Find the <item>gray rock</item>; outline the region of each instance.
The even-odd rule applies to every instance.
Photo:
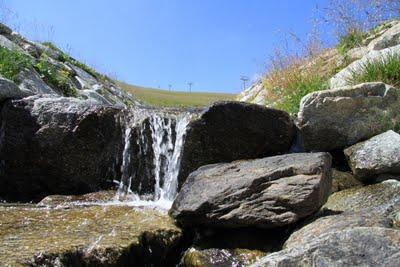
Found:
[[[113,104],[105,98],[94,90],[79,90],[78,93],[78,95],[80,95],[92,101],[94,101],[100,104],[111,105]]]
[[[345,148],[358,142],[379,134],[395,127],[400,120],[400,90],[383,83],[366,83],[355,86],[316,92],[309,94],[302,99],[298,116],[298,126],[303,138],[304,146],[307,151],[328,151]]]
[[[22,49],[22,48],[17,45],[4,36],[2,35],[0,35],[0,46],[4,47],[10,50],[15,50],[19,51],[23,53],[25,53]]]
[[[24,69],[18,74],[17,79],[19,82],[19,87],[23,90],[29,91],[33,94],[55,94],[60,95],[60,93],[49,86],[41,79],[39,75],[35,70],[31,69]]]
[[[288,151],[294,139],[295,131],[295,127],[291,119],[287,113],[282,111],[271,109],[258,105],[241,102],[221,102],[213,105],[204,111],[199,119],[193,121],[189,124],[183,149],[180,170],[178,179],[180,187],[191,172],[204,165],[216,163],[227,162],[242,159],[260,158],[284,153]]]
[[[330,79],[329,83],[331,88],[337,88],[341,87],[348,86],[351,79],[354,73],[358,73],[362,70],[366,63],[377,60],[381,60],[385,58],[390,55],[397,54],[395,53],[400,53],[400,44],[395,46],[391,47],[380,50],[373,50],[369,52],[360,59],[355,61],[342,70]]]
[[[395,180],[388,180],[381,183],[362,187],[353,188],[334,193],[328,199],[322,209],[337,212],[359,212],[365,210],[373,210],[382,213],[386,213],[392,210],[396,207],[400,206],[400,182]]]
[[[1,23],[0,24],[0,35],[10,35],[12,32],[12,30],[8,27],[5,25]]]
[[[5,101],[3,100],[9,99],[22,98],[33,94],[30,91],[22,90],[14,83],[11,81],[0,76],[0,102]]]
[[[76,74],[75,78],[77,79],[81,86],[81,89],[92,89],[93,86],[99,83],[96,79],[96,78],[82,69],[72,64],[67,62],[66,65],[72,69]]]
[[[355,227],[342,231],[328,232],[309,242],[268,255],[251,266],[275,266],[317,266],[315,267],[330,266],[338,267],[345,266],[372,266],[370,267],[380,266],[397,267],[400,260],[400,255],[399,251],[400,243],[400,231],[392,229],[377,227]]]
[[[377,38],[373,40],[369,43],[368,48],[370,50],[379,50],[395,46],[400,44],[400,22],[398,21],[397,21],[391,25],[389,29],[388,29],[381,35]]]
[[[363,184],[358,180],[352,174],[348,172],[344,172],[333,169],[332,172],[332,192],[336,192],[355,187],[362,186]]]
[[[122,132],[118,117],[122,110],[109,106],[99,105],[73,98],[59,97],[52,95],[38,95],[25,98],[21,100],[7,101],[3,104],[1,112],[2,124],[0,135],[2,136],[0,151],[2,162],[0,185],[0,195],[3,199],[23,201],[38,200],[49,194],[81,194],[109,188],[113,186],[112,180],[119,178],[119,158],[122,152]]]
[[[400,176],[400,135],[391,130],[390,130],[365,141],[354,145],[344,150],[344,152],[348,160],[350,167],[357,178],[363,181],[370,181],[376,178],[377,175],[382,174],[396,174]]]
[[[291,154],[254,160],[243,160],[230,163],[209,165],[200,168],[189,176],[175,200],[169,214],[174,217],[178,222],[185,226],[202,225],[213,227],[246,227],[273,228],[292,224],[318,210],[325,202],[330,193],[331,183],[330,169],[331,159],[329,153],[317,153],[313,154]]]

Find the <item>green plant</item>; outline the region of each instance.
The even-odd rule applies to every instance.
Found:
[[[353,30],[349,30],[347,34],[345,35],[340,36],[339,41],[337,48],[340,54],[344,55],[351,49],[361,45],[366,35],[365,33],[361,31],[356,29],[351,29]]]
[[[351,76],[347,82],[352,85],[367,82],[375,82],[380,81],[392,85],[396,87],[400,87],[400,53],[392,53],[383,57],[373,60],[368,61],[362,65],[360,70],[352,72]]]
[[[32,59],[28,56],[19,51],[15,50],[10,50],[6,48],[0,46],[0,74],[4,77],[17,83],[17,76],[22,69],[28,68],[32,66]]]
[[[300,103],[302,98],[306,95],[310,93],[316,91],[328,89],[328,85],[326,81],[317,75],[313,75],[312,77],[303,77],[294,82],[289,86],[291,90],[285,90],[289,93],[284,94],[281,100],[276,103],[275,108],[281,109],[291,114],[296,114],[299,110]]]
[[[57,67],[50,63],[47,55],[43,54],[35,65],[34,67],[39,73],[45,82],[54,87],[62,91],[65,96],[70,96],[77,97],[77,91],[75,87],[71,84],[70,79],[70,74],[67,70],[61,69],[57,69]]]

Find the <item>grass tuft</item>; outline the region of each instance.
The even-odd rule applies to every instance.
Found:
[[[362,41],[365,39],[366,35],[364,32],[354,29],[356,30],[349,30],[347,34],[339,37],[339,42],[337,46],[337,49],[340,54],[344,55],[350,50],[357,47],[362,45]]]
[[[18,74],[24,69],[32,66],[32,60],[26,55],[19,51],[15,50],[10,50],[6,48],[0,46],[0,74],[4,77],[15,82],[18,82],[17,79]]]
[[[400,87],[400,53],[392,53],[384,57],[374,60],[369,61],[362,65],[361,71],[353,71],[351,76],[347,82],[352,85],[358,84],[366,82],[383,82],[392,85],[396,87]]]

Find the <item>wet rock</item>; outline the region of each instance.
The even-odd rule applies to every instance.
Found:
[[[107,190],[105,191],[100,191],[86,194],[82,195],[51,195],[46,197],[40,201],[37,205],[38,207],[45,206],[71,206],[75,204],[77,205],[98,204],[104,203],[111,202],[115,199],[117,192],[114,190]]]
[[[261,259],[252,266],[372,266],[386,266],[393,267],[397,266],[400,259],[400,254],[397,252],[400,245],[400,231],[392,229],[377,227],[355,227],[342,231],[328,232],[309,242],[271,254]]]
[[[0,102],[1,102],[7,99],[11,99],[22,98],[33,94],[30,91],[22,90],[14,83],[11,81],[0,76]]]
[[[185,226],[200,225],[214,227],[245,227],[274,228],[292,224],[318,210],[325,202],[330,193],[331,185],[330,167],[332,159],[328,153],[316,153],[314,154],[291,154],[254,160],[243,160],[230,163],[209,165],[200,168],[190,175],[173,203],[170,213],[178,222]]]
[[[203,250],[194,248],[190,248],[190,249],[186,251],[183,257],[182,266],[189,267],[213,267],[234,266],[241,267],[248,266],[266,254],[265,252],[253,250],[241,249],[215,249],[217,248]]]
[[[1,205],[0,210],[0,262],[6,266],[131,266],[134,262],[134,266],[172,266],[178,259],[182,237],[182,231],[174,225],[172,220],[166,215],[158,211],[147,209],[135,209],[125,206],[98,206],[59,208],[39,208],[32,205]]]
[[[355,187],[358,187],[363,185],[360,181],[355,178],[352,174],[348,172],[344,172],[334,169],[332,169],[332,192],[336,192]]]
[[[0,180],[0,196],[6,199],[23,201],[38,200],[49,194],[81,194],[110,188],[113,184],[111,180],[119,178],[119,158],[122,152],[122,138],[121,127],[117,119],[121,110],[108,106],[96,105],[90,102],[69,98],[46,95],[42,97],[34,96],[19,100],[8,101],[2,106],[1,117],[2,122],[1,135],[0,157],[2,161],[2,176]]]
[[[380,213],[385,213],[393,209],[394,206],[400,206],[400,182],[395,180],[389,180],[378,184],[369,185],[369,186],[353,188],[334,193],[328,199],[322,209],[338,212],[343,212],[347,211],[358,212],[364,210],[374,210],[382,212]]]
[[[293,141],[295,133],[295,128],[288,114],[282,111],[271,109],[257,105],[238,102],[221,102],[213,105],[203,112],[200,118],[194,121],[189,124],[182,154],[181,167],[179,174],[179,187],[181,186],[189,174],[201,166],[208,164],[226,162],[230,162],[234,160],[256,158],[280,154],[288,151]]]
[[[400,120],[400,90],[383,83],[366,83],[360,85],[316,92],[309,94],[302,99],[297,123],[303,138],[304,146],[307,151],[329,151],[337,149],[342,149],[391,129],[393,129]]]
[[[391,130],[365,141],[352,146],[344,150],[344,152],[347,158],[352,171],[358,179],[368,182],[375,179],[380,174],[392,174],[400,176],[400,135]]]

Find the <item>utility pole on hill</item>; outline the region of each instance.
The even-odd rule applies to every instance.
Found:
[[[249,81],[249,77],[242,75],[241,75],[240,79],[243,83],[243,90],[247,89],[246,88],[246,82]]]
[[[167,86],[169,87],[169,91],[171,91],[172,85],[170,84]]]
[[[193,82],[188,82],[189,88],[189,92],[191,92],[192,88]]]

